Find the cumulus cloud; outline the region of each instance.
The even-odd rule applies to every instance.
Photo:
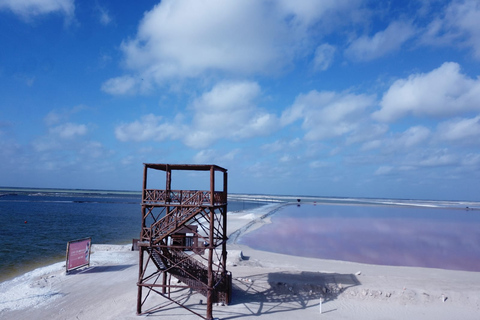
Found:
[[[480,115],[473,118],[469,118],[455,119],[443,122],[439,124],[437,130],[439,134],[440,139],[450,141],[456,141],[466,143],[474,143],[478,144],[480,141]]]
[[[12,11],[14,14],[18,15],[27,20],[34,17],[46,14],[55,13],[59,13],[63,14],[67,17],[72,17],[75,9],[74,0],[0,0],[0,9],[4,9]]]
[[[427,128],[423,126],[415,126],[409,128],[403,132],[400,132],[387,137],[377,135],[377,139],[372,139],[363,143],[361,147],[361,150],[365,151],[382,148],[383,151],[387,151],[388,153],[401,154],[414,148],[420,146],[424,146],[424,144],[428,142],[432,135],[431,131]],[[386,131],[382,131],[381,133],[386,133]]]
[[[415,29],[410,23],[399,21],[394,21],[384,30],[376,33],[373,37],[363,36],[352,42],[345,52],[348,57],[354,60],[365,61],[376,59],[394,51],[399,50],[404,43],[415,35]]]
[[[458,160],[459,160],[457,156],[449,153],[445,150],[440,150],[434,154],[431,154],[427,155],[420,161],[418,163],[419,166],[430,167],[446,166],[458,164]]]
[[[381,121],[391,122],[410,114],[417,116],[432,116],[439,117],[455,115],[470,111],[479,111],[480,109],[480,79],[472,79],[465,75],[460,73],[460,67],[457,63],[447,62],[440,67],[428,73],[414,74],[405,79],[401,79],[394,82],[387,92],[383,96],[380,104],[382,108],[372,114],[374,118]]]
[[[217,70],[240,73],[265,72],[271,68],[275,69],[285,62],[285,57],[293,54],[292,47],[287,45],[293,41],[286,25],[278,23],[261,1],[167,1],[162,2],[146,13],[140,25],[136,38],[122,43],[122,49],[125,53],[127,66],[155,79],[162,79],[174,76],[193,77],[206,70]]]
[[[85,136],[88,132],[88,127],[84,124],[79,124],[68,122],[52,126],[49,126],[47,134],[39,137],[32,142],[34,149],[39,152],[51,151],[52,150],[71,149],[78,142],[81,137]]]
[[[149,114],[134,122],[121,124],[115,128],[115,135],[119,141],[145,141],[149,140],[160,141],[167,139],[181,139],[187,146],[195,148],[205,148],[220,139],[226,139],[239,140],[268,134],[276,129],[278,121],[275,115],[266,112],[257,107],[255,100],[260,96],[260,87],[256,82],[222,82],[214,86],[210,91],[206,92],[195,100],[190,107],[192,117],[190,123],[181,115],[172,121],[153,114]]]
[[[419,145],[423,143],[430,137],[431,133],[429,129],[425,127],[421,126],[416,126],[408,129],[395,139],[394,145],[398,148],[408,148]]]
[[[376,140],[383,136],[389,129],[388,125],[380,123],[368,123],[367,125],[361,126],[352,133],[354,134],[349,135],[346,140],[346,144],[352,144],[366,141],[371,142]]]
[[[328,91],[319,92],[314,90],[306,94],[300,94],[295,100],[292,106],[283,112],[281,118],[281,124],[285,126],[290,124],[298,120],[302,120],[302,127],[306,132],[305,138],[308,140],[317,140],[335,137],[344,135],[358,129],[360,123],[364,117],[364,113],[367,108],[373,106],[375,102],[375,97],[361,94],[326,92]]]
[[[478,27],[478,21],[480,21],[480,3],[476,0],[453,0],[439,16],[430,23],[426,29],[421,41],[426,44],[433,45],[445,45],[458,44],[472,48],[474,56],[480,60],[480,30]]]
[[[124,64],[129,71],[148,82],[162,84],[168,79],[196,77],[206,72],[218,72],[238,75],[277,74],[291,66],[296,58],[312,52],[315,46],[311,37],[312,33],[318,34],[320,30],[324,31],[351,19],[340,18],[350,14],[359,5],[360,1],[318,1],[310,0],[299,3],[287,1],[246,0],[223,1],[215,0],[196,1],[184,0],[165,0],[146,13],[140,23],[136,36],[122,42],[121,47],[125,57]],[[115,90],[117,83],[126,80],[125,76],[109,80],[104,87],[105,92],[119,94],[129,90]],[[319,65],[325,66],[331,54],[324,57],[323,62],[318,61]],[[322,59],[319,51],[318,60]]]
[[[277,121],[276,116],[257,108],[256,101],[260,94],[260,86],[255,82],[246,82],[221,82],[197,99],[193,104],[194,116],[190,132],[185,138],[185,142],[188,146],[195,147],[205,147],[217,140],[224,138],[236,140],[258,136],[265,135],[276,129]]]
[[[138,81],[134,78],[130,76],[119,76],[121,77],[112,78],[103,83],[101,87],[102,91],[113,95],[117,95],[132,94],[136,93],[138,89],[137,87]]]
[[[66,123],[64,124],[53,127],[49,129],[49,133],[62,139],[71,139],[76,137],[85,135],[87,132],[87,126],[83,124]]]
[[[163,118],[160,116],[156,116],[153,114],[148,114],[133,122],[120,124],[115,129],[115,135],[117,139],[123,142],[130,141],[137,141],[137,142],[150,140],[157,141],[162,141],[169,138],[178,138],[178,136],[182,131],[182,127],[166,121],[162,123]]]

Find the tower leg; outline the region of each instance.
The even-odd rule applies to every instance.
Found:
[[[137,314],[141,314],[142,305],[141,300],[142,302],[142,286],[140,285],[142,281],[141,280],[143,279],[141,279],[143,271],[143,254],[144,250],[143,247],[140,247],[139,250],[139,275],[137,284],[138,288],[137,297]]]

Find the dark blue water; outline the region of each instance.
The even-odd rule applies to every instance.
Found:
[[[480,271],[480,211],[449,208],[402,207],[383,205],[368,206],[364,205],[305,205],[300,206],[292,205],[281,209],[271,218],[273,222],[241,237],[239,242],[261,250],[300,256],[385,265],[427,267],[457,270]]]
[[[0,281],[40,266],[65,260],[67,241],[91,237],[94,244],[126,244],[131,243],[133,238],[139,238],[141,223],[141,196],[137,194],[108,194],[97,192],[85,193],[63,192],[22,192],[15,194],[3,194],[0,199]],[[228,204],[228,211],[236,211],[257,207],[263,204],[258,202],[234,201]]]

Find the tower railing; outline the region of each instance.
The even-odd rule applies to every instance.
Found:
[[[203,206],[211,204],[211,191],[195,190],[173,190],[145,189],[143,194],[142,201],[143,204],[167,204],[172,205],[195,206]],[[219,192],[217,191],[213,193],[213,205],[222,205],[227,203],[227,196],[225,192]]]

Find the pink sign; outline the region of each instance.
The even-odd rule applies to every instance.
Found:
[[[67,272],[74,269],[84,266],[89,265],[90,261],[91,238],[84,239],[78,240],[68,242],[67,249],[67,257],[66,270]]]

